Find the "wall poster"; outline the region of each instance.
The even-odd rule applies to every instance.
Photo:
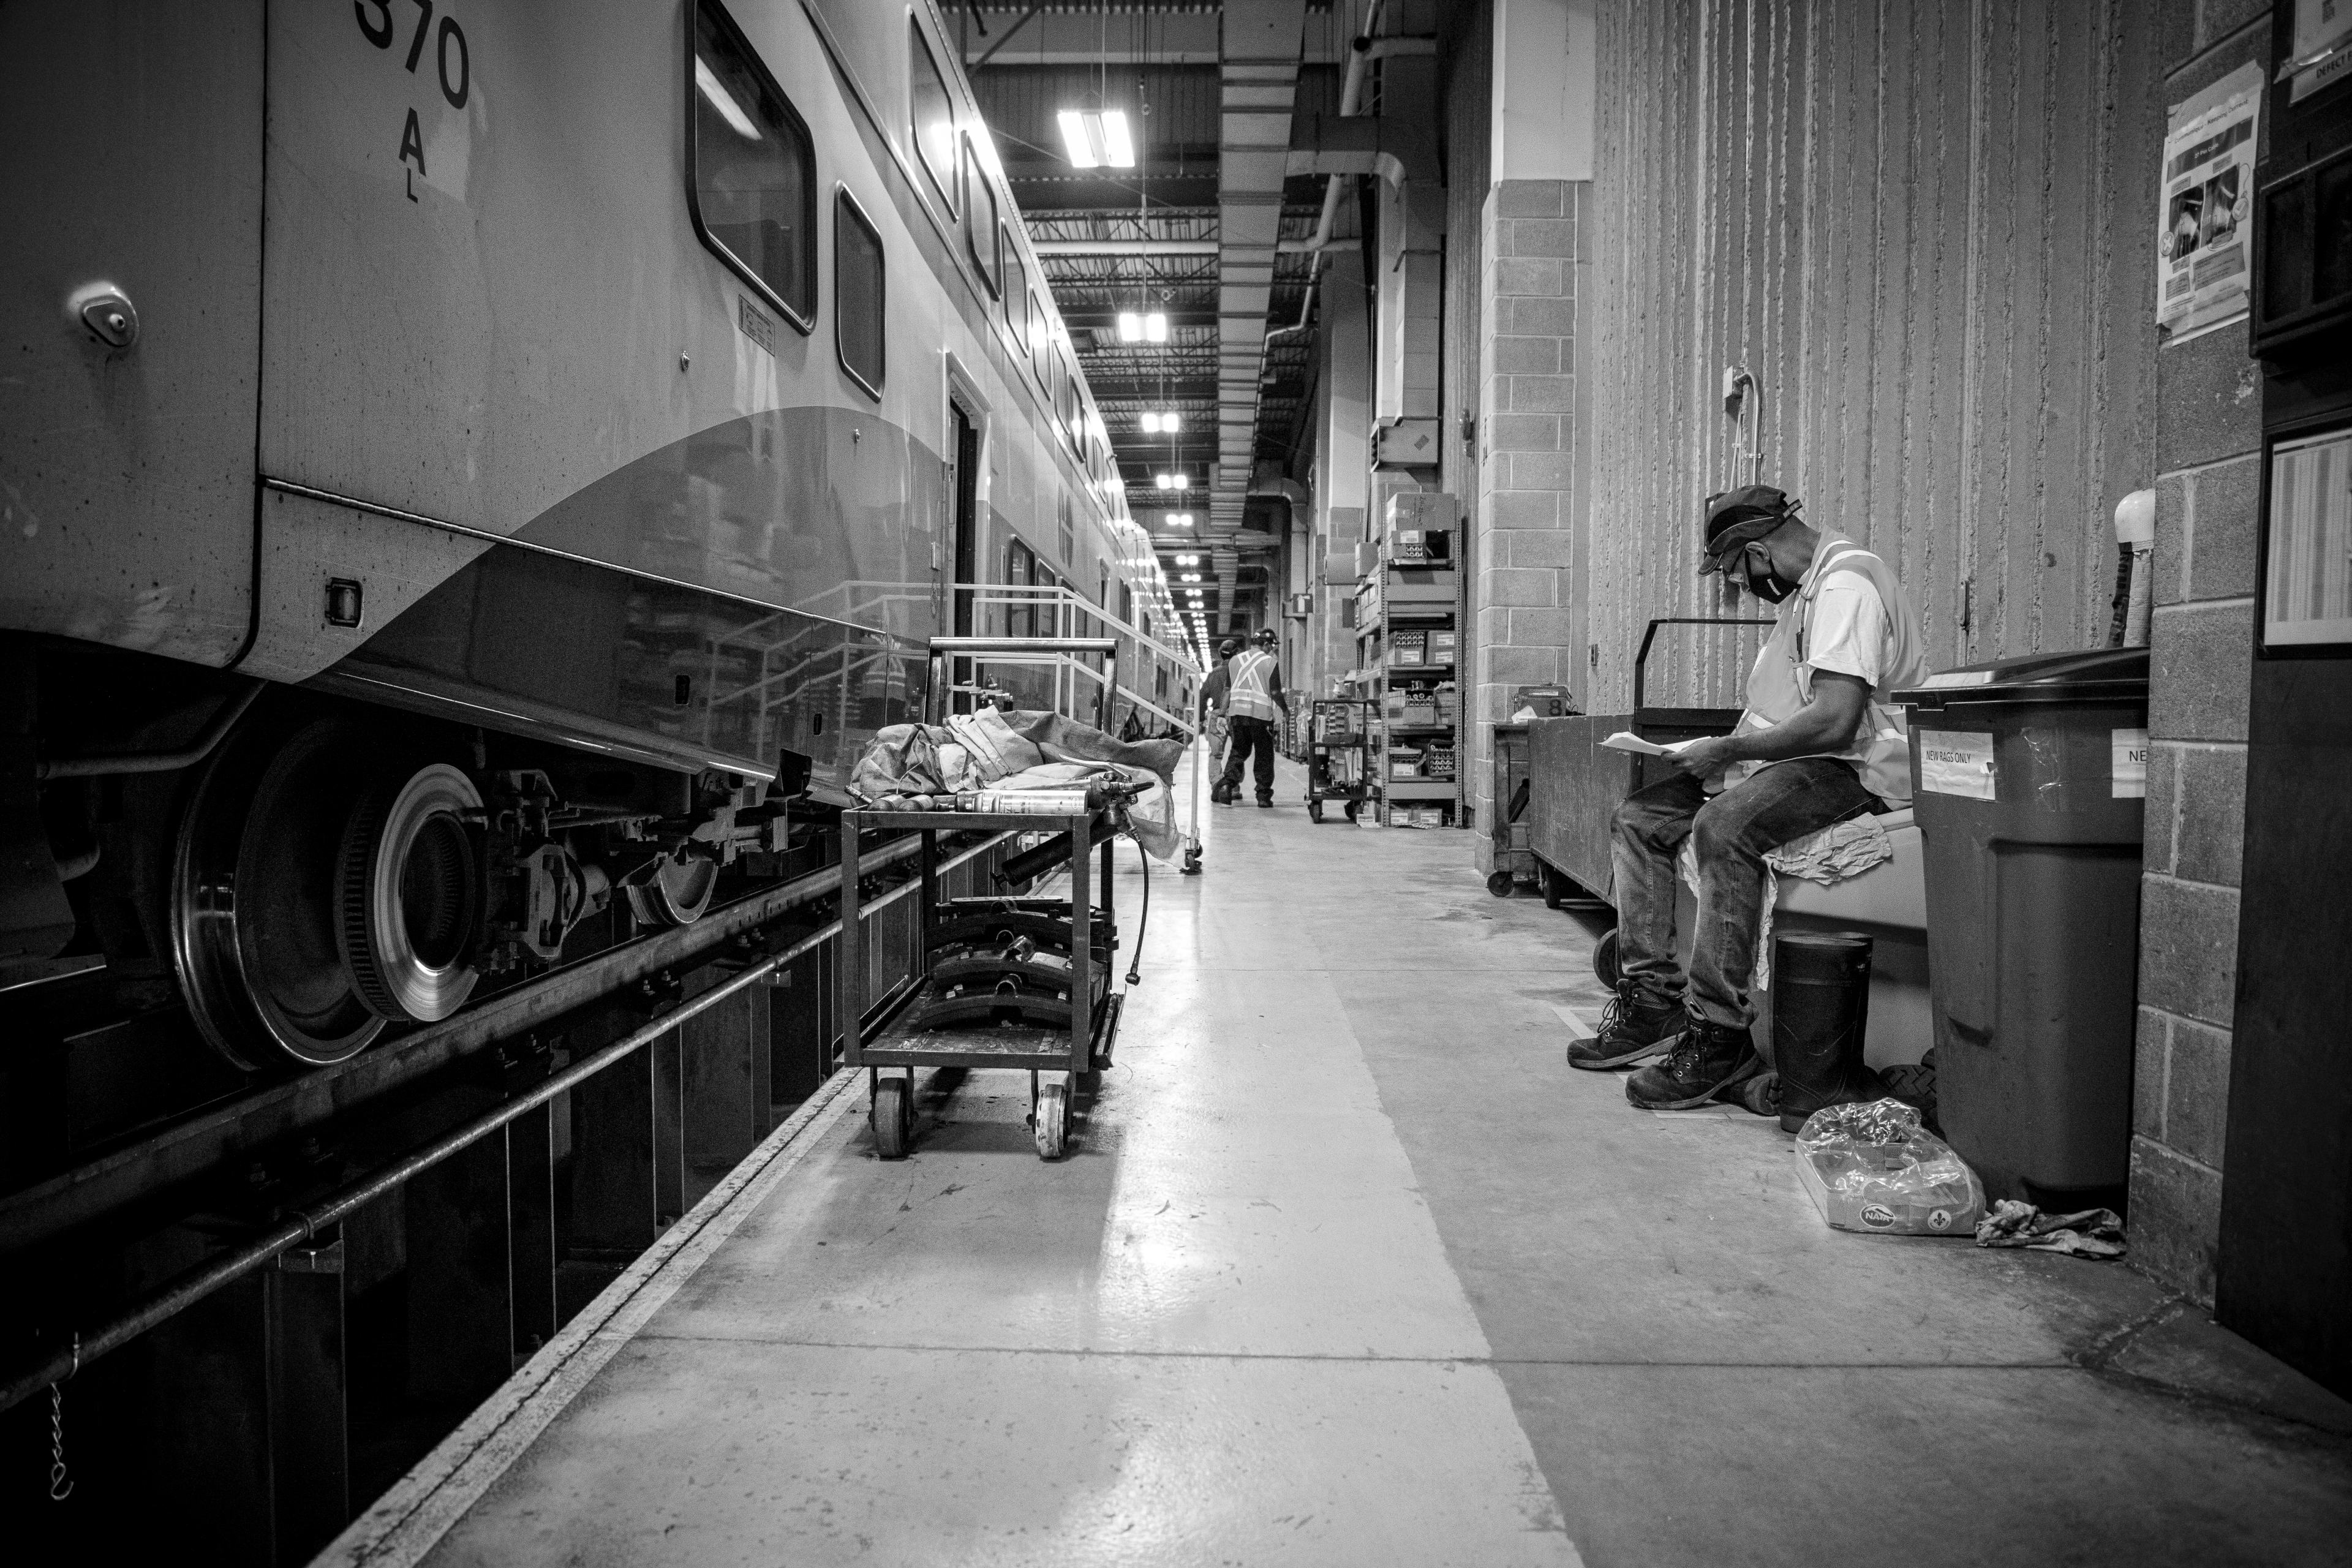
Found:
[[[2261,68],[2250,64],[2170,110],[2164,145],[2158,246],[2158,322],[2177,339],[2234,321],[2247,310],[2251,275],[2252,209],[2259,116],[2264,88]]]

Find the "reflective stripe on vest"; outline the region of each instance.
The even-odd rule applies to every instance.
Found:
[[[1249,717],[1272,721],[1280,711],[1269,694],[1268,684],[1276,662],[1272,656],[1253,647],[1236,655],[1230,663],[1231,685],[1227,700],[1227,713],[1234,717]]]

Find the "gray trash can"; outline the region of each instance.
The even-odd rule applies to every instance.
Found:
[[[1990,1194],[2076,1207],[2084,1201],[2120,1205],[2128,1168],[2147,741],[2147,650],[2134,647],[2029,656],[1937,674],[1920,689],[1896,694],[1908,709],[1916,819],[1924,838],[1929,968],[1940,1122],[1952,1146],[1977,1169]]]

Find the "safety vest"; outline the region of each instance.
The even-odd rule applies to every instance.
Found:
[[[1747,686],[1747,707],[1734,733],[1753,732],[1792,717],[1811,700],[1812,672],[1805,668],[1814,603],[1832,572],[1853,572],[1872,583],[1888,621],[1880,683],[1874,688],[1854,735],[1846,746],[1816,753],[1854,762],[1869,792],[1898,808],[1911,798],[1907,738],[1903,710],[1887,700],[1895,690],[1916,686],[1927,672],[1917,615],[1893,574],[1880,558],[1843,538],[1824,538],[1801,587],[1780,606],[1773,629],[1752,668]],[[1738,783],[1767,763],[1734,763],[1727,772],[1726,785]]]
[[[1226,701],[1226,711],[1230,717],[1250,717],[1272,721],[1280,711],[1269,692],[1269,681],[1277,665],[1274,657],[1261,650],[1250,647],[1235,655],[1229,664],[1231,684]]]

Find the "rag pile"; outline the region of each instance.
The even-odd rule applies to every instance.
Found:
[[[1752,973],[1752,986],[1759,992],[1769,991],[1771,982],[1771,942],[1780,875],[1789,875],[1827,886],[1860,874],[1894,857],[1891,839],[1874,816],[1866,816],[1838,823],[1782,845],[1766,853],[1760,895],[1761,908]],[[1696,895],[1700,886],[1693,838],[1685,837],[1677,858],[1677,868],[1686,886]]]
[[[1169,739],[1129,742],[1051,711],[983,709],[973,713],[951,715],[944,725],[899,724],[877,731],[852,769],[848,789],[868,804],[890,795],[956,795],[980,792],[1068,791],[1100,783],[1140,786],[1143,791],[1123,807],[1121,825],[1155,858],[1171,859],[1181,847],[1172,811],[1172,773],[1183,754],[1183,742]]]

